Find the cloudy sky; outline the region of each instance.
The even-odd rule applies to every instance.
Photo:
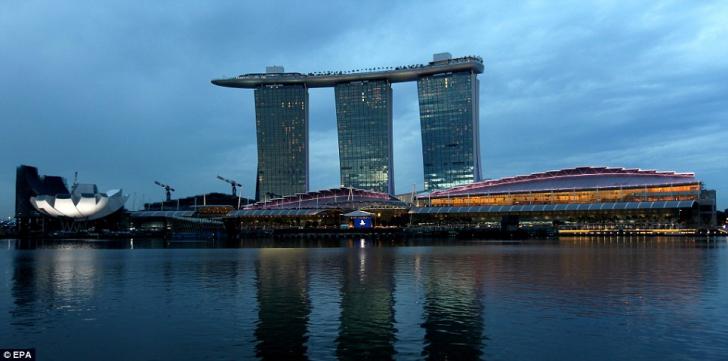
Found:
[[[429,62],[433,53],[447,51],[455,56],[481,55],[487,68],[481,76],[480,126],[485,178],[493,178],[582,165],[606,165],[695,172],[707,187],[718,189],[719,208],[728,208],[728,2],[722,1],[526,1],[477,1],[458,3],[451,1],[370,1],[364,2],[274,1],[69,1],[0,0],[0,216],[13,213],[15,167],[20,164],[37,165],[42,173],[71,177],[78,170],[80,182],[94,182],[104,189],[121,187],[132,196],[129,207],[164,197],[154,179],[175,185],[178,197],[229,189],[214,177],[218,174],[239,180],[247,197],[254,194],[256,155],[252,91],[211,86],[210,79],[264,70],[265,65],[281,64],[289,71],[343,70]],[[416,83],[394,84],[395,180],[398,193],[423,187],[421,150]],[[333,89],[311,89],[310,93],[311,189],[319,189],[339,185]]]

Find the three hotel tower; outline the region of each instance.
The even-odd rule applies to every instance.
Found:
[[[308,191],[308,126],[309,120],[308,87],[334,87],[335,94],[341,181],[342,186],[394,194],[392,122],[392,82],[417,81],[422,140],[425,191],[441,189],[480,180],[481,171],[478,122],[479,85],[477,75],[483,72],[483,63],[479,57],[465,57],[453,59],[448,53],[434,54],[433,61],[425,65],[417,65],[359,70],[350,72],[298,73],[285,73],[282,67],[268,67],[266,73],[247,74],[228,79],[213,80],[212,84],[229,87],[254,89],[256,119],[258,162],[256,185],[256,199],[260,201]]]

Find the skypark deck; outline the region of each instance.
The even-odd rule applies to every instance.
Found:
[[[244,74],[234,78],[218,79],[210,81],[215,85],[234,88],[256,88],[263,85],[304,85],[309,88],[332,87],[339,83],[362,81],[387,80],[392,83],[415,81],[420,77],[443,73],[469,71],[479,74],[484,71],[484,66],[481,58],[468,56],[459,58],[431,62],[427,64],[408,65],[390,68],[379,68],[349,71],[335,71],[311,73],[256,73]]]

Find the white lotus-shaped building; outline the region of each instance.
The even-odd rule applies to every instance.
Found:
[[[128,198],[128,195],[123,195],[122,190],[111,190],[105,193],[99,193],[95,184],[79,184],[74,186],[73,190],[70,194],[42,195],[31,197],[30,202],[35,209],[44,214],[54,217],[65,217],[83,221],[100,219],[113,213],[122,208]]]

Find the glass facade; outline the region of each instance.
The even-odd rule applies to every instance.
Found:
[[[336,84],[335,90],[341,182],[343,186],[394,194],[392,144],[392,90],[389,81],[364,81]]]
[[[597,189],[549,190],[530,192],[462,195],[433,198],[428,202],[432,206],[482,206],[495,205],[500,206],[542,204],[577,204],[600,203],[629,202],[654,202],[692,200],[698,200],[701,193],[700,183],[686,185],[662,185],[626,188]]]
[[[257,132],[258,164],[256,187],[256,200],[265,200],[308,191],[308,92],[306,87],[301,85],[266,85],[255,89],[256,126]]]
[[[455,72],[421,77],[418,81],[418,92],[422,139],[425,190],[443,189],[480,180],[480,155],[478,123],[478,104],[479,94],[476,74],[469,72]]]

